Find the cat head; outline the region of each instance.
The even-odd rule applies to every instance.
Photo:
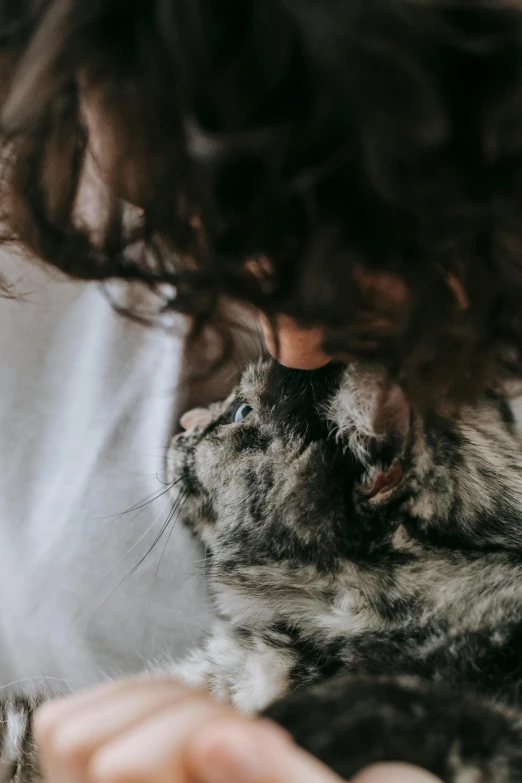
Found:
[[[210,554],[225,564],[262,565],[284,560],[329,572],[347,558],[372,559],[391,549],[398,534],[430,546],[445,546],[468,550],[488,548],[522,549],[522,462],[510,411],[504,399],[494,393],[484,397],[475,407],[462,409],[457,418],[436,410],[423,415],[410,406],[398,386],[388,383],[379,368],[330,366],[311,372],[287,369],[274,362],[262,362],[247,369],[234,393],[226,401],[214,404],[186,419],[187,431],[173,439],[168,456],[169,473],[181,519],[200,537]]]

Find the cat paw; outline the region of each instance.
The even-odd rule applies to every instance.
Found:
[[[430,771],[446,783],[461,783],[471,780],[481,783],[515,783],[522,780],[522,716],[505,708],[487,703],[475,695],[409,678],[392,680],[384,678],[364,679],[342,676],[315,686],[298,690],[270,707],[265,714],[288,730],[297,743],[317,757],[344,779],[350,779],[369,764],[395,761],[413,764]]]

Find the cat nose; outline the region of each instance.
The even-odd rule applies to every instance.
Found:
[[[180,424],[184,431],[189,431],[193,429],[197,426],[204,427],[210,423],[212,419],[212,414],[208,409],[202,408],[194,408],[183,415],[180,419]]]

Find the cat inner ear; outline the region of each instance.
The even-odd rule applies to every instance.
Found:
[[[405,447],[411,427],[411,407],[399,385],[389,379],[383,369],[370,365],[351,365],[345,372],[338,391],[329,406],[328,415],[334,426],[338,437],[365,468],[358,491],[365,500],[377,503],[389,498],[400,485],[404,474],[403,462]]]
[[[403,460],[399,457],[387,468],[375,466],[367,473],[359,488],[360,495],[367,501],[376,504],[384,501],[394,494],[395,490],[399,488],[401,482],[404,474]]]
[[[376,407],[374,413],[373,428],[376,436],[370,447],[371,461],[359,488],[360,493],[364,499],[375,505],[388,500],[399,487],[404,475],[404,459],[405,445],[411,426],[411,410],[404,394],[398,385],[387,383],[382,386],[380,394],[376,398]]]

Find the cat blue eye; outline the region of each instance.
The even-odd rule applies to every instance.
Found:
[[[236,409],[233,415],[233,422],[236,423],[243,421],[252,411],[252,407],[245,403],[241,403]]]

